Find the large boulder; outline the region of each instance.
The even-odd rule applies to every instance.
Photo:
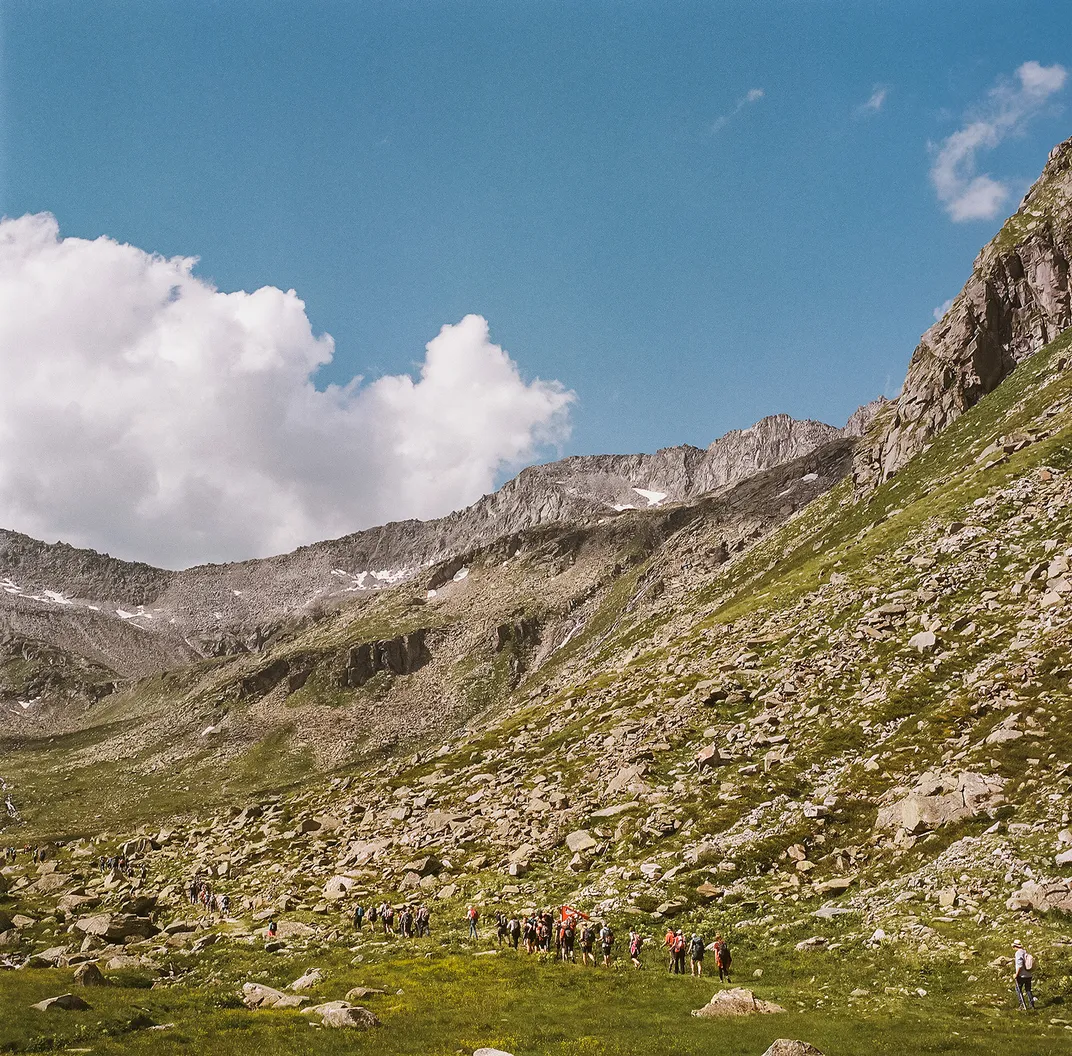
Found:
[[[306,1014],[318,1014],[322,1023],[325,1027],[359,1029],[366,1030],[380,1025],[379,1019],[370,1011],[363,1007],[350,1004],[347,1000],[324,1003],[304,1010]]]
[[[101,938],[110,943],[120,944],[131,938],[138,939],[152,938],[160,931],[147,917],[142,917],[131,914],[119,914],[99,913],[77,919],[75,926],[87,935]]]
[[[311,989],[318,985],[323,979],[323,974],[319,968],[312,968],[303,973],[300,977],[291,984],[291,990],[300,991]]]
[[[299,1007],[309,999],[300,995],[287,994],[259,983],[248,982],[242,985],[242,999],[248,1008],[254,1009],[263,1008],[275,1008],[279,1009]]]
[[[75,1011],[88,1010],[91,1006],[81,998],[73,994],[63,994],[34,1004],[30,1007],[40,1011]]]
[[[109,982],[95,962],[87,961],[79,966],[74,973],[74,981],[79,985],[89,987],[108,986]]]
[[[598,841],[586,830],[577,830],[566,835],[566,844],[569,850],[574,853],[581,853],[595,849],[598,845]]]
[[[1029,881],[1008,899],[1006,905],[1009,910],[1032,911],[1043,913],[1055,911],[1072,914],[1072,882],[1068,881],[1041,882]]]
[[[891,829],[911,835],[916,835],[985,814],[1003,802],[1002,792],[1004,783],[1000,778],[973,773],[963,773],[956,777],[945,777],[929,774],[922,777],[914,790],[904,797],[880,809],[876,823],[878,829]]]
[[[717,992],[708,1003],[700,1009],[693,1011],[692,1015],[704,1018],[715,1018],[746,1015],[784,1013],[784,1009],[776,1004],[758,999],[751,990],[743,988],[734,988]]]
[[[324,886],[323,891],[323,898],[331,900],[339,900],[345,898],[354,886],[354,880],[350,877],[340,875],[336,875],[329,879]]]
[[[824,1056],[820,1050],[808,1043],[792,1039],[776,1039],[762,1056]]]

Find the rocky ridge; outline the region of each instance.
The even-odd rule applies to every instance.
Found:
[[[1053,340],[1072,323],[1072,308],[1069,263],[1072,258],[1072,139],[1054,148],[1043,171],[1017,210],[975,260],[971,277],[942,318],[924,334],[912,357],[900,395],[879,416],[875,432],[858,452],[853,475],[861,488],[870,488],[891,477],[936,435],[1003,381],[1020,362]]]

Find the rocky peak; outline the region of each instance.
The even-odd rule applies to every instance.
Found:
[[[924,334],[912,357],[902,392],[881,415],[881,424],[872,440],[858,449],[853,475],[858,487],[870,488],[888,479],[944,428],[1002,382],[1017,365],[1071,325],[1069,263],[1072,256],[1072,138],[1054,148],[1043,171],[1015,213],[977,257],[970,279],[942,318]]]

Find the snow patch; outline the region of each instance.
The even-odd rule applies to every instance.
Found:
[[[667,493],[665,493],[634,487],[632,490],[647,500],[649,507],[661,504],[667,497]]]
[[[466,579],[469,574],[469,569],[466,567],[462,567],[453,577],[453,582],[460,582]]]
[[[818,474],[814,472],[806,474],[800,479],[805,482],[810,482],[814,481],[818,479]]]
[[[437,591],[434,589],[429,589],[427,592],[427,598],[431,599],[437,596]]]

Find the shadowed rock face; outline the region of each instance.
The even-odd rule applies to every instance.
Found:
[[[879,417],[880,424],[870,442],[858,448],[853,477],[858,487],[871,488],[888,479],[925,446],[930,439],[996,387],[1021,362],[1071,325],[1069,262],[1072,256],[1072,139],[1055,147],[1043,172],[1017,211],[978,256],[970,279],[941,320],[924,334],[910,364],[901,395]]]

